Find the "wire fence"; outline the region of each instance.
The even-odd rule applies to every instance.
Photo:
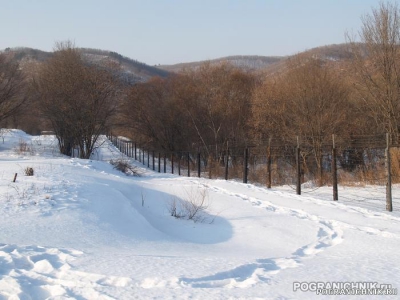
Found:
[[[239,180],[245,183],[251,183],[264,185],[270,188],[274,186],[287,186],[298,194],[316,193],[321,187],[332,187],[332,200],[339,200],[338,186],[370,187],[367,192],[362,193],[363,196],[356,195],[350,197],[341,195],[341,201],[378,201],[386,203],[386,210],[393,211],[392,199],[400,204],[400,200],[392,196],[392,183],[400,183],[400,149],[398,143],[390,143],[388,135],[354,136],[344,139],[335,136],[329,137],[295,137],[291,139],[270,138],[264,141],[257,141],[246,147],[233,144],[229,147],[209,147],[218,151],[214,153],[203,147],[197,147],[196,151],[158,151],[150,149],[133,141],[116,137],[109,133],[108,138],[122,153],[140,162],[145,166],[157,172],[170,173],[186,176],[223,179],[228,180]]]

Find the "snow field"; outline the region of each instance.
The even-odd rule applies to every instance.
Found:
[[[387,213],[381,208],[356,202],[332,202],[328,190],[320,189],[317,194],[297,196],[283,188],[270,189],[231,181],[191,178],[155,173],[134,161],[143,177],[129,177],[113,169],[106,161],[121,157],[121,153],[103,136],[94,160],[83,160],[58,156],[54,136],[32,137],[14,129],[4,135],[4,142],[0,147],[0,299],[321,299],[313,292],[293,292],[293,281],[375,281],[396,286],[400,278],[400,259],[394,255],[400,245],[400,216],[398,211]],[[184,201],[191,193],[207,190],[209,206],[204,213],[204,223],[170,217],[169,206],[174,197]],[[368,189],[340,188],[339,195],[369,193]],[[26,152],[17,151],[22,138],[31,149]],[[23,171],[28,166],[34,168],[35,176],[24,176]],[[347,299],[348,297],[327,296],[322,299]],[[12,183],[13,174],[18,173],[17,181]],[[369,296],[362,299],[374,299],[382,296]],[[397,299],[394,295],[384,299]],[[397,186],[393,194],[400,192]]]

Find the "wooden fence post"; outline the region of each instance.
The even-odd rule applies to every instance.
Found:
[[[197,157],[197,166],[198,176],[200,179],[201,175],[201,162],[200,160],[201,156],[200,152],[198,152]]]
[[[333,199],[334,201],[338,201],[338,187],[337,170],[336,153],[335,140],[335,136],[333,133],[332,137],[332,141],[333,145],[332,150],[332,177],[333,195]]]
[[[225,180],[228,180],[228,176],[229,162],[229,148],[227,148],[226,154],[225,169]]]
[[[181,173],[181,152],[178,157],[178,174],[180,177]]]
[[[248,179],[248,159],[249,153],[248,148],[245,148],[244,154],[243,171],[243,183],[247,183]]]
[[[392,204],[392,183],[391,176],[392,178],[391,171],[391,164],[390,145],[390,137],[388,132],[386,135],[386,148],[385,152],[386,156],[386,168],[387,174],[386,193],[386,210],[390,212],[392,212],[393,209]]]
[[[269,142],[267,150],[267,188],[270,189],[271,189],[272,183],[272,177],[271,166],[272,162],[271,153],[271,138],[269,138]]]
[[[134,148],[134,157],[136,161],[137,159],[137,145],[135,141]]]
[[[188,166],[187,176],[190,177],[190,154],[188,151],[187,156],[187,168]]]
[[[164,173],[166,173],[166,154],[164,151],[163,163],[164,161],[163,170],[164,168]]]
[[[297,195],[301,195],[301,171],[300,152],[300,147],[299,138],[297,135],[297,139],[296,158],[296,193]]]

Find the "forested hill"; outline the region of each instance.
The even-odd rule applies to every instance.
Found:
[[[253,56],[245,55],[238,55],[236,56],[231,56],[215,59],[208,61],[212,64],[227,63],[231,64],[236,67],[249,71],[254,71],[258,70],[263,69],[284,59],[284,57],[278,56],[263,56],[251,55]],[[185,69],[196,69],[207,61],[198,61],[196,62],[181,63],[172,65],[162,65],[158,67],[168,71],[175,72],[179,72]]]
[[[82,52],[84,59],[89,62],[102,65],[107,62],[112,62],[117,63],[125,74],[127,78],[131,83],[147,81],[150,78],[154,76],[166,77],[169,72],[124,56],[116,52],[97,49],[83,48],[79,48]],[[13,57],[21,63],[22,67],[25,65],[39,64],[50,58],[53,54],[53,52],[48,52],[30,48],[22,47],[17,48],[6,48],[4,52],[13,52]]]
[[[143,82],[154,76],[166,77],[170,72],[178,73],[186,69],[196,69],[206,62],[206,61],[199,61],[169,65],[151,66],[146,64],[122,55],[116,52],[98,49],[84,48],[80,48],[85,59],[89,62],[102,65],[107,62],[113,62],[120,66],[127,80],[132,83]],[[228,63],[245,71],[252,72],[263,75],[273,74],[280,71],[285,68],[286,61],[293,56],[269,56],[247,55],[238,55],[219,58],[207,61],[212,64]],[[301,53],[317,56],[322,59],[334,62],[341,62],[350,58],[351,55],[346,44],[333,44],[314,48],[307,50]],[[53,52],[47,52],[36,49],[22,47],[17,48],[6,48],[4,52],[13,52],[14,58],[20,62],[23,68],[25,66],[42,63],[52,56]]]
[[[341,62],[349,59],[351,55],[347,44],[333,44],[331,45],[327,45],[306,50],[300,53],[294,53],[293,55],[285,56],[269,56],[247,55],[228,56],[207,61],[197,61],[185,63],[180,63],[172,65],[162,65],[158,67],[171,72],[176,72],[178,73],[186,69],[196,69],[206,62],[209,62],[211,65],[223,63],[227,63],[246,71],[254,72],[260,74],[268,74],[278,72],[285,68],[286,60],[297,54],[303,54],[316,56],[323,60],[334,62]]]

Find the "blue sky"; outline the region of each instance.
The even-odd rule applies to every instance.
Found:
[[[241,0],[131,0],[110,1],[96,0],[0,0],[0,48],[23,46],[36,48],[51,52],[55,42],[69,39],[75,41],[75,46],[110,50],[151,65],[158,64],[168,64],[211,59],[231,55],[289,55],[319,46],[345,42],[344,34],[346,30],[357,32],[361,26],[360,16],[371,12],[371,8],[379,5],[379,0]]]

